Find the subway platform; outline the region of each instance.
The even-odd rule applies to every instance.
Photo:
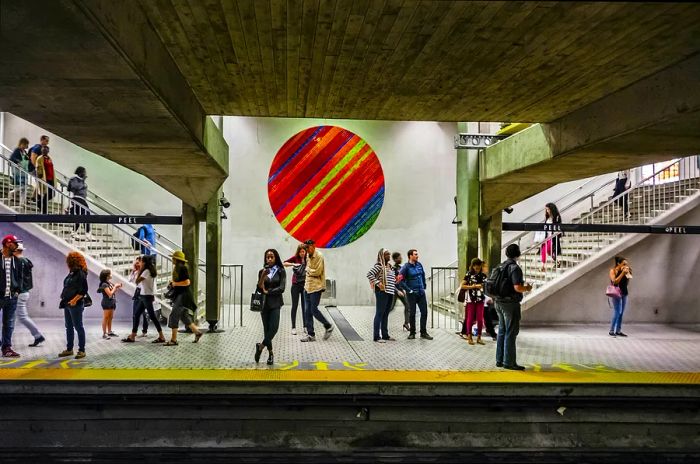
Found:
[[[292,335],[289,307],[282,310],[279,332],[274,340],[275,365],[266,365],[267,352],[263,353],[260,364],[253,361],[254,345],[262,339],[262,325],[258,314],[243,311],[243,326],[225,328],[223,332],[206,335],[195,345],[191,334],[179,334],[179,345],[171,347],[151,343],[157,336],[152,324],[147,337],[137,337],[137,343],[124,343],[119,340],[130,332],[130,327],[123,322],[116,321],[114,329],[119,336],[106,340],[102,338],[99,319],[86,319],[87,357],[80,360],[55,356],[65,347],[65,330],[61,319],[36,320],[47,340],[39,347],[27,347],[33,340],[26,329],[17,324],[12,342],[22,358],[0,360],[0,380],[169,380],[399,382],[488,382],[657,383],[700,384],[700,328],[649,324],[631,324],[624,327],[627,338],[609,336],[605,324],[580,325],[524,326],[518,338],[518,362],[528,368],[523,372],[506,371],[495,366],[495,342],[484,332],[484,345],[470,345],[456,334],[454,329],[438,328],[429,329],[435,340],[408,340],[401,311],[392,311],[390,319],[390,335],[397,340],[381,344],[372,341],[373,307],[331,307],[323,311],[334,323],[335,329],[328,340],[322,340],[323,327],[316,321],[317,342],[300,343],[300,334]],[[85,311],[91,316],[101,310],[93,308]]]
[[[112,462],[119,459],[139,459],[145,462],[299,462],[316,463],[433,462],[620,463],[700,463],[700,329],[642,324],[624,326],[629,338],[610,338],[606,325],[523,327],[518,340],[518,362],[528,367],[523,373],[495,368],[495,342],[485,336],[486,346],[470,346],[451,329],[431,329],[434,340],[406,340],[401,311],[392,312],[389,332],[398,341],[381,344],[372,341],[373,307],[341,307],[324,311],[337,326],[329,340],[304,343],[291,334],[289,311],[285,306],[275,343],[275,365],[253,362],[254,344],[261,339],[262,329],[258,314],[243,312],[243,326],[229,327],[222,333],[206,334],[197,345],[190,334],[179,333],[179,346],[167,347],[154,344],[155,331],[129,345],[119,340],[130,329],[122,322],[113,327],[121,337],[103,341],[99,319],[87,319],[87,358],[79,360],[55,357],[64,348],[65,336],[61,320],[37,320],[48,340],[38,348],[26,347],[33,339],[21,325],[15,328],[14,344],[22,358],[0,360],[0,410],[4,423],[0,447],[1,462]]]

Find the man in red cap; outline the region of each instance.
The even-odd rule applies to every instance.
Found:
[[[6,235],[2,240],[2,266],[0,266],[0,311],[2,311],[2,337],[1,348],[3,357],[17,357],[21,356],[12,349],[12,336],[14,328],[16,307],[18,295],[22,292],[24,265],[22,261],[14,255],[20,241],[15,235]]]

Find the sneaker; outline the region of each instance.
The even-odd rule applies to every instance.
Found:
[[[332,334],[333,330],[334,330],[334,326],[329,326],[331,327],[327,328],[326,329],[323,336],[323,340],[325,340],[329,339]]]
[[[295,328],[293,328],[291,332],[292,335],[297,335],[297,332]]]
[[[614,332],[610,331],[609,334],[609,336],[615,337],[616,334]]]
[[[512,370],[522,371],[526,369],[524,368],[526,367],[515,364],[511,366],[503,366],[505,369]]]
[[[496,365],[496,367],[501,368],[503,367],[503,363],[499,362],[497,362]]]
[[[304,336],[306,337],[301,338],[300,342],[312,342],[316,341],[316,340],[315,336],[309,335]]]
[[[2,356],[5,357],[11,357],[13,358],[20,357],[20,354],[19,354],[13,350],[12,349],[11,347],[6,347],[2,352]]]
[[[119,335],[111,331],[106,334],[111,337],[116,337]]]
[[[72,350],[64,350],[58,354],[58,357],[63,357],[72,356],[74,355],[74,351]]]
[[[615,333],[616,336],[627,337],[627,335],[621,332],[619,332]]]
[[[375,341],[378,343],[386,343],[386,340],[382,339],[379,339]]]
[[[103,339],[108,340],[111,338],[106,334],[103,334],[102,337]]]
[[[406,338],[409,340],[412,340],[416,338],[415,334],[408,334],[410,335]]]
[[[81,359],[86,357],[86,353],[83,351],[78,351],[75,357],[75,359]]]
[[[433,340],[433,337],[431,336],[426,332],[427,333],[422,333],[420,336],[421,339],[432,340]]]
[[[45,341],[45,337],[41,335],[39,337],[35,338],[34,343],[27,345],[31,347],[36,347],[40,344]]]

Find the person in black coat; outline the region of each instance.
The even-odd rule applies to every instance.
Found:
[[[267,365],[273,365],[274,359],[272,341],[278,331],[279,325],[281,307],[283,306],[283,294],[286,284],[286,272],[279,254],[276,249],[269,249],[265,251],[264,259],[265,263],[264,268],[259,271],[257,288],[265,295],[265,301],[261,315],[264,331],[264,337],[262,343],[256,343],[255,350],[255,362],[258,363],[264,347],[268,349],[268,353]]]

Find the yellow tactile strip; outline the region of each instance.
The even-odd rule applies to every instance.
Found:
[[[293,370],[209,369],[20,369],[0,369],[0,380],[11,381],[44,381],[48,380],[85,381],[180,381],[275,382],[330,382],[393,383],[534,383],[639,384],[677,384],[696,385],[700,384],[700,372],[586,372],[482,371],[459,372],[455,371],[332,371]]]

